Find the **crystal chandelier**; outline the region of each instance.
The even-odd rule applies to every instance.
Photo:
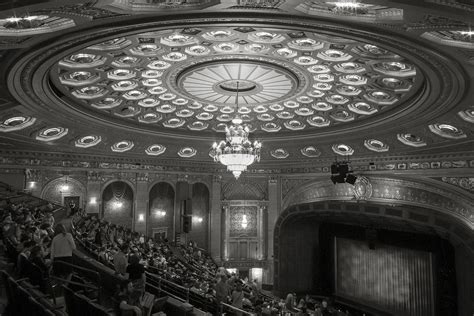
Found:
[[[248,138],[249,136],[249,131],[248,127],[242,125],[243,120],[239,117],[238,110],[238,104],[239,82],[237,79],[236,84],[236,103],[237,113],[235,117],[232,121],[232,125],[227,127],[225,131],[226,135],[226,141],[222,140],[219,144],[215,142],[213,145],[212,154],[215,161],[227,166],[227,170],[232,172],[237,180],[243,171],[246,171],[248,166],[260,160],[260,155],[261,143],[258,141],[250,142]]]

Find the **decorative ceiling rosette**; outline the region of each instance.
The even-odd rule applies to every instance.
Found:
[[[353,112],[359,114],[366,115],[370,115],[375,113],[378,111],[377,108],[376,108],[369,104],[365,102],[356,102],[358,103],[350,104],[348,105],[348,109]]]
[[[132,117],[138,115],[141,111],[140,107],[132,105],[129,104],[120,108],[117,108],[112,111],[113,114],[117,116],[126,118],[128,117]]]
[[[6,119],[0,123],[0,132],[9,132],[18,131],[26,128],[33,125],[36,121],[36,118],[32,117],[24,116],[15,116]]]
[[[103,56],[94,54],[84,53],[78,53],[69,56],[59,61],[59,65],[63,67],[70,68],[92,68],[97,67],[102,65],[106,62],[107,58]]]
[[[185,50],[186,53],[193,56],[205,56],[209,54],[211,52],[209,48],[201,45],[193,45],[195,46],[186,47]]]
[[[39,131],[36,135],[36,140],[42,141],[44,142],[57,140],[67,135],[68,133],[68,129],[63,127],[54,127],[50,128],[44,128]]]
[[[199,40],[195,37],[188,35],[176,33],[175,33],[168,36],[162,37],[160,38],[160,42],[161,44],[173,47],[185,46],[195,44],[197,44]]]
[[[288,45],[290,48],[303,51],[314,51],[320,49],[324,47],[324,43],[315,40],[310,38],[305,38],[301,39],[297,39],[289,42]]]
[[[313,146],[309,146],[305,147],[300,150],[301,154],[307,157],[311,158],[315,158],[320,156],[321,155],[321,151],[315,147]]]
[[[124,56],[116,58],[112,61],[111,65],[118,68],[129,68],[133,67],[138,66],[142,59],[137,57],[131,56]],[[106,57],[102,56],[103,60],[102,64],[105,63],[105,58]],[[89,67],[94,67],[91,65],[89,65]]]
[[[109,92],[106,89],[98,86],[86,86],[88,87],[81,88],[77,90],[72,91],[72,95],[77,98],[80,99],[84,99],[89,100],[99,98],[104,96]]]
[[[354,150],[351,146],[344,144],[334,144],[332,147],[333,152],[339,155],[344,156],[354,155]]]
[[[161,51],[162,53],[162,48],[159,46],[155,44],[141,44],[129,49],[129,50],[132,55],[143,56],[147,56],[145,57],[152,56],[157,56]]]
[[[294,131],[302,130],[305,128],[305,124],[304,124],[297,120],[289,120],[291,121],[284,122],[284,126],[288,129]]]
[[[122,95],[123,98],[127,100],[134,101],[143,99],[147,97],[149,95],[145,92],[140,90],[130,90],[123,94]]]
[[[420,137],[413,134],[405,133],[399,133],[401,134],[397,134],[397,139],[404,144],[413,147],[422,147],[427,145],[427,143]]]
[[[318,52],[317,57],[326,61],[337,62],[347,61],[353,58],[350,54],[344,52],[339,50],[329,49],[331,50],[321,51],[323,52]]]
[[[289,154],[290,153],[286,150],[282,148],[277,148],[279,149],[275,149],[271,151],[270,150],[270,155],[275,158],[278,159],[284,159],[288,158]]]
[[[107,97],[98,101],[91,103],[91,106],[96,108],[99,109],[112,109],[122,104],[123,100],[118,98],[111,97]]]
[[[76,72],[67,73],[59,77],[60,82],[65,85],[78,87],[77,86],[91,85],[99,80],[100,80],[100,76],[96,73],[94,73],[87,71],[74,71]]]
[[[140,123],[151,124],[159,122],[162,118],[162,115],[158,113],[148,112],[150,113],[146,113],[138,117],[138,120]]]
[[[471,108],[466,110],[460,111],[458,113],[459,116],[464,120],[471,123],[474,123],[474,107]]]
[[[197,150],[195,148],[191,147],[183,147],[178,151],[178,155],[183,158],[190,158],[196,155],[197,154]]]
[[[166,147],[160,144],[155,144],[148,146],[145,150],[146,154],[152,156],[156,156],[161,155],[166,151]]]
[[[368,149],[375,152],[385,152],[389,151],[389,145],[379,140],[373,139],[369,139],[364,141],[364,146]]]
[[[429,127],[430,131],[442,137],[452,139],[459,139],[466,138],[467,136],[462,130],[454,126],[449,124],[440,123],[430,124]]]
[[[111,146],[111,150],[115,152],[125,152],[130,150],[134,147],[134,143],[132,141],[128,140],[123,140],[116,143]]]
[[[162,123],[163,125],[164,126],[170,128],[175,128],[182,127],[187,122],[183,119],[179,118],[170,118]]]
[[[235,40],[237,38],[237,34],[233,31],[232,30],[218,29],[220,30],[206,32],[202,34],[203,38],[209,41],[221,41],[223,42]]]
[[[307,118],[307,122],[312,126],[319,127],[325,127],[330,125],[332,123],[328,119],[322,116],[316,115],[318,116],[313,116],[309,118]]]
[[[281,34],[263,31],[257,31],[259,32],[250,33],[248,36],[248,40],[258,43],[267,43],[276,44],[281,42],[285,40],[285,37]]]
[[[137,73],[137,72],[130,69],[116,69],[107,72],[107,77],[108,79],[117,80],[128,80],[136,77]]]
[[[268,122],[270,123],[266,123],[261,126],[261,129],[266,132],[273,133],[277,132],[281,130],[281,126],[273,122]]]
[[[80,138],[75,141],[75,147],[83,148],[87,148],[95,146],[101,142],[101,136],[95,135],[88,135]]]
[[[209,126],[209,124],[205,122],[197,121],[196,121],[187,125],[187,127],[189,130],[196,131],[201,131],[207,129]]]
[[[138,105],[145,108],[149,108],[158,106],[160,104],[160,100],[158,100],[154,98],[147,98],[140,100],[138,103]]]

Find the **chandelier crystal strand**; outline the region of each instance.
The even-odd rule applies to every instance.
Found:
[[[253,143],[249,140],[249,127],[241,125],[243,122],[238,113],[239,81],[236,81],[236,103],[237,113],[235,117],[232,121],[232,125],[225,130],[226,136],[226,141],[222,140],[219,144],[215,143],[213,145],[213,150],[214,160],[221,163],[226,166],[228,171],[231,171],[236,179],[238,179],[242,172],[247,170],[247,167],[255,162],[260,161],[260,154],[261,144],[258,140]]]

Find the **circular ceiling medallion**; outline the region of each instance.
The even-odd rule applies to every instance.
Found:
[[[179,76],[177,81],[179,87],[190,96],[199,101],[222,105],[239,103],[240,104],[253,106],[277,101],[289,96],[295,89],[298,82],[295,75],[279,66],[267,63],[257,63],[245,61],[229,61],[227,62],[218,62],[204,63],[196,67],[185,70]],[[238,100],[236,100],[237,96],[237,92],[239,92]]]

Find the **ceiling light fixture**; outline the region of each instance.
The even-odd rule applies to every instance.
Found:
[[[242,125],[243,121],[238,113],[239,109],[238,101],[239,95],[239,80],[233,80],[232,82],[228,82],[226,86],[235,85],[235,87],[232,91],[236,91],[236,115],[232,121],[232,125],[229,127],[227,126],[225,130],[226,136],[226,141],[222,140],[219,144],[214,142],[211,154],[216,162],[219,162],[226,166],[228,171],[231,171],[237,180],[243,171],[246,171],[248,166],[260,160],[260,155],[261,143],[255,140],[253,144],[249,141],[249,128]]]
[[[343,9],[356,9],[360,7],[361,7],[361,3],[359,1],[355,0],[339,0],[341,1],[331,2],[329,3],[331,4],[338,8]]]

